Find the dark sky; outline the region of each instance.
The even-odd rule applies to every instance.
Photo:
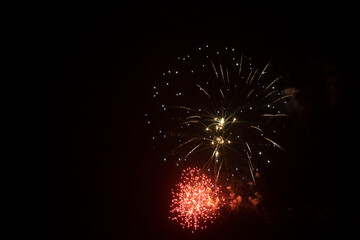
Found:
[[[354,83],[355,69],[360,66],[356,56],[356,18],[353,5],[303,2],[283,4],[231,2],[219,2],[212,4],[173,4],[159,5],[134,3],[103,5],[87,5],[57,4],[33,6],[28,21],[24,20],[32,45],[28,47],[33,54],[37,75],[28,82],[31,96],[25,120],[29,123],[28,148],[36,168],[28,183],[31,199],[29,221],[35,224],[29,233],[36,239],[185,239],[189,238],[210,239],[306,239],[354,239],[358,234],[351,219],[357,215],[353,199],[356,193],[351,186],[353,175],[348,172],[354,161],[349,141],[354,120],[350,117],[355,110],[355,89],[351,87]],[[299,93],[290,111],[293,115],[289,132],[282,140],[287,142],[288,149],[264,178],[262,188],[266,190],[267,212],[272,216],[268,224],[263,217],[250,213],[222,221],[207,232],[192,237],[181,231],[167,219],[170,187],[177,181],[177,170],[152,158],[143,118],[147,99],[144,95],[158,74],[178,55],[205,43],[217,46],[232,45],[254,57],[266,61],[270,59],[285,77],[284,86],[298,89]]]

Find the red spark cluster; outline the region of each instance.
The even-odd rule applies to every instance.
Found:
[[[182,171],[181,182],[176,185],[175,190],[172,188],[172,196],[173,196],[170,213],[171,213],[171,219],[179,223],[183,228],[187,228],[194,230],[206,228],[208,223],[212,223],[220,214],[220,209],[225,203],[225,199],[220,190],[219,186],[216,186],[211,179],[206,176],[199,168],[190,168],[190,167]]]

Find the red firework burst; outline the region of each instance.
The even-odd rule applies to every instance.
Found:
[[[206,228],[206,224],[210,222],[212,223],[214,219],[218,217],[220,213],[220,208],[225,204],[225,199],[222,195],[219,186],[216,186],[211,179],[201,172],[200,168],[188,168],[182,171],[181,182],[176,185],[175,190],[172,188],[172,195],[173,197],[170,212],[172,216],[169,218],[177,222],[184,228],[189,228],[194,230]]]

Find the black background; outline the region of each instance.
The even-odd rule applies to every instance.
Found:
[[[357,212],[354,201],[357,195],[349,168],[353,168],[355,159],[350,141],[354,134],[355,100],[358,75],[354,74],[358,66],[356,33],[357,25],[354,5],[309,2],[269,3],[257,2],[221,2],[216,3],[170,4],[152,4],[128,3],[101,5],[60,4],[38,5],[29,7],[28,18],[23,20],[31,54],[29,58],[34,65],[35,75],[27,80],[31,97],[25,103],[30,107],[25,116],[30,132],[25,139],[35,169],[26,181],[29,191],[26,207],[29,212],[24,221],[32,224],[28,234],[37,239],[262,239],[355,239],[359,232],[355,231]],[[167,218],[170,190],[179,177],[177,170],[152,157],[144,120],[146,93],[154,80],[177,56],[204,44],[219,46],[233,46],[256,58],[266,61],[270,59],[285,76],[285,86],[300,89],[297,97],[298,105],[294,107],[291,127],[287,135],[282,136],[287,146],[287,150],[264,178],[263,186],[270,223],[260,213],[244,213],[216,223],[206,231],[192,235],[181,230]]]

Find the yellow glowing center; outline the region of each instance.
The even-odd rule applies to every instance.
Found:
[[[221,118],[219,122],[219,125],[222,127],[223,126],[225,121],[224,118]]]
[[[216,140],[219,144],[223,144],[224,143],[224,139],[221,137],[217,137]]]

